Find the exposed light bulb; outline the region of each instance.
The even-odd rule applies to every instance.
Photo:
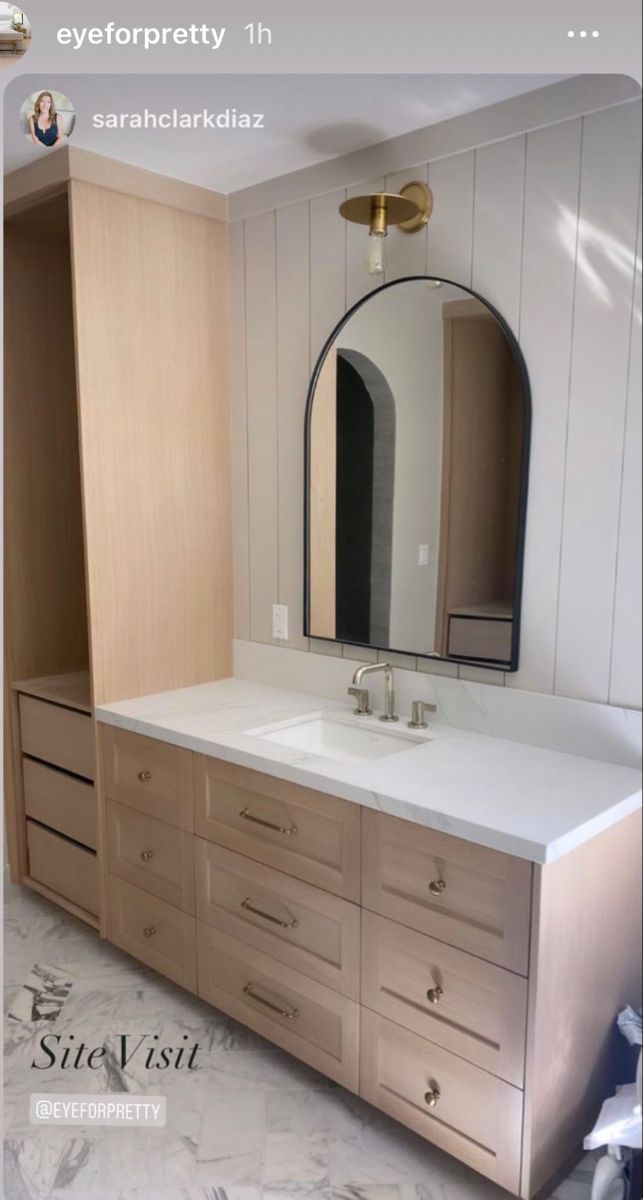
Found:
[[[387,234],[370,232],[368,241],[367,268],[369,273],[373,275],[384,274],[384,239]]]

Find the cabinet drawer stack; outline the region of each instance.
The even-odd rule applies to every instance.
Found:
[[[69,707],[66,702],[70,679],[74,685],[78,676],[60,677],[17,685],[20,723],[20,741],[28,865],[28,882],[49,897],[64,903],[80,916],[96,925],[98,915],[97,808],[94,781],[94,726],[88,701],[81,707]],[[19,689],[33,688],[34,694]],[[61,703],[50,698],[59,695]]]
[[[512,1192],[519,1191],[527,1006],[527,980],[530,914],[531,868],[530,863],[389,816],[363,811],[362,1012],[361,1094],[370,1102]]]
[[[360,808],[344,801],[214,759],[196,755],[196,843],[198,988],[202,997],[336,1081],[357,1092],[359,1085],[359,974]]]
[[[116,945],[187,989],[196,991],[196,931],[194,914],[193,759],[191,752],[153,739],[105,725],[102,731],[102,756],[107,826],[107,851],[109,874],[109,936]]]

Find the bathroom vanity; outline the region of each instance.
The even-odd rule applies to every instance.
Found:
[[[640,783],[637,771],[434,725],[422,734],[353,716],[347,707],[232,679],[98,709],[102,785],[99,800],[106,828],[108,935],[115,944],[338,1082],[518,1196],[533,1197],[575,1151],[604,1093],[614,1012],[639,992],[633,954],[641,919],[632,909],[640,872]],[[305,749],[308,725],[317,749]]]
[[[7,178],[5,443],[6,581],[5,669],[7,838],[12,876],[67,909],[123,950],[246,1025],[524,1200],[533,1200],[574,1154],[609,1089],[613,1016],[639,996],[640,777],[635,769],[478,734],[436,721],[409,730],[410,705],[388,726],[349,705],[234,679],[226,315],[226,201],[215,193],[66,147]],[[518,663],[531,401],[523,356],[505,320],[480,296],[450,280],[417,276],[378,290],[339,321],[314,371],[306,417],[304,548],[293,568],[305,576],[305,635],[357,647],[367,671],[395,654],[511,672]],[[35,311],[48,313],[48,353],[34,353]],[[418,674],[418,693],[430,701],[429,676]]]

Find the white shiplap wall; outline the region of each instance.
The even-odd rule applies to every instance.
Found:
[[[641,706],[641,393],[640,102],[632,101],[507,136],[507,105],[497,139],[335,191],[315,195],[232,222],[231,273],[236,637],[270,644],[272,602],[289,605],[290,647],[342,654],[342,648],[309,643],[302,635],[303,422],[309,376],[322,344],[341,314],[375,283],[364,268],[365,231],[340,219],[337,210],[345,195],[385,187],[395,192],[409,178],[429,179],[436,206],[427,230],[412,238],[392,230],[387,244],[387,278],[428,271],[472,285],[501,310],[521,342],[533,390],[533,423],[520,670],[511,675],[461,667],[462,676],[524,689],[632,707]],[[453,665],[429,664],[432,671],[457,673]]]

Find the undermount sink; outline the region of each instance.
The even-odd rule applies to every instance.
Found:
[[[426,738],[377,727],[372,724],[362,726],[324,714],[316,713],[297,720],[250,731],[251,735],[275,744],[294,748],[339,762],[352,763],[371,761],[387,757],[426,742]]]

